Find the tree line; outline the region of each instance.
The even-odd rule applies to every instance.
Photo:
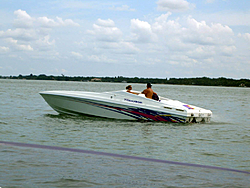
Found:
[[[0,74],[0,79],[16,79],[37,80],[46,80],[67,81],[72,81],[93,82],[104,82],[137,83],[147,83],[149,82],[153,84],[167,84],[186,85],[190,85],[211,86],[220,86],[241,87],[250,87],[250,80],[248,79],[235,79],[222,77],[218,78],[201,77],[191,78],[157,78],[146,78],[132,77],[134,78],[128,77],[119,76],[111,77],[94,77],[72,76],[67,76],[63,75],[57,76],[50,75],[48,76],[44,74],[36,75],[31,74],[29,75],[21,75],[17,76],[1,76]]]

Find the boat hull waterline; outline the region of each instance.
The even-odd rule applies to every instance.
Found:
[[[50,91],[40,92],[40,94],[49,105],[56,111],[61,114],[82,114],[115,119],[134,120],[159,121],[182,123],[191,122],[210,122],[212,111],[208,110],[182,103],[178,101],[165,98],[161,97],[159,101],[154,100],[146,98],[144,94],[137,95],[129,93],[124,90],[120,91],[99,93],[95,92],[67,91]]]

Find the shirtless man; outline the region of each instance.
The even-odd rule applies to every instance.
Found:
[[[152,85],[149,83],[147,83],[147,90],[146,88],[143,92],[142,90],[142,94],[145,94],[146,97],[152,99],[153,93],[154,93],[151,87]]]

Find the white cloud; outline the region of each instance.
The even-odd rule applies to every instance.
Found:
[[[139,49],[136,52],[150,59],[151,55],[156,56],[161,59],[161,62],[172,65],[178,65],[178,67],[197,67],[197,64],[201,65],[205,67],[206,62],[211,62],[215,64],[225,57],[232,56],[236,53],[238,48],[235,44],[235,37],[234,33],[230,27],[217,23],[208,24],[204,21],[198,21],[191,17],[173,20],[168,19],[171,13],[167,13],[162,15],[155,19],[155,22],[151,24],[147,22],[136,19],[131,20],[131,31],[133,35],[137,40],[133,41]],[[143,45],[136,42],[141,41],[147,42],[147,45]],[[215,61],[208,61],[210,57],[214,57]],[[160,64],[160,61],[155,63]],[[153,38],[155,40],[149,40]],[[146,62],[145,58],[144,62]]]
[[[157,33],[159,35],[161,35],[161,38],[173,34],[173,35],[178,34],[180,34],[182,31],[182,27],[178,21],[179,20],[168,20],[168,18],[171,14],[169,11],[167,14],[163,14],[155,19],[155,23],[153,23],[152,27],[153,31]]]
[[[206,45],[225,44],[230,44],[234,43],[232,38],[234,35],[232,29],[227,26],[224,26],[218,23],[209,25],[204,21],[199,22],[193,18],[189,17],[187,20],[187,27],[184,32],[182,37],[184,41],[192,43]]]
[[[119,46],[120,46],[120,53],[131,54],[139,52],[141,50],[137,47],[136,47],[134,43],[130,42],[121,42]]]
[[[208,46],[196,45],[192,48],[190,49],[185,53],[189,56],[187,57],[190,57],[197,60],[200,60],[204,61],[202,60],[213,57],[216,55],[216,51],[217,51],[215,46]]]
[[[32,17],[25,11],[20,9],[16,11],[15,10],[14,14],[16,18],[14,22],[15,29],[8,29],[5,31],[0,31],[0,39],[5,39],[10,46],[9,47],[10,51],[13,47],[13,49],[23,51],[35,51],[37,52],[42,51],[46,51],[51,50],[55,43],[55,39],[51,39],[50,33],[54,27],[66,27],[79,26],[79,24],[74,22],[70,19],[63,20],[62,18],[56,17],[56,20],[44,16],[39,18]],[[34,50],[34,46],[35,48],[37,50]]]
[[[5,53],[9,51],[9,47],[1,46],[0,47],[0,53]]]
[[[137,47],[136,46],[133,42],[121,41],[117,41],[119,42],[103,42],[98,44],[97,43],[95,47],[97,48],[101,48],[103,50],[107,51],[112,50],[113,53],[118,54],[135,54],[141,50]]]
[[[8,38],[9,37],[14,38],[20,40],[28,41],[35,40],[37,37],[37,31],[33,30],[35,29],[25,28],[19,28],[12,30],[13,29],[8,29],[8,30],[4,32],[5,31],[0,32],[0,37],[4,38]]]
[[[236,51],[237,50],[236,46],[232,45],[233,46],[223,46],[219,47],[221,48],[221,51],[222,55],[229,56],[233,56],[233,55]]]
[[[40,17],[37,19],[37,23],[42,27],[46,27],[49,28],[53,27],[68,26],[81,26],[77,23],[76,23],[70,19],[63,20],[62,18],[58,17],[56,17],[56,21],[52,19],[50,19],[46,17]]]
[[[137,19],[132,19],[130,27],[131,33],[129,33],[125,36],[119,34],[119,40],[107,40],[108,35],[115,36],[111,29],[112,28],[116,28],[115,24],[111,19],[103,20],[99,19],[93,26],[93,30],[87,31],[94,36],[96,40],[92,40],[81,42],[84,46],[83,53],[88,49],[94,55],[85,54],[88,60],[94,62],[106,62],[121,63],[123,62],[149,65],[156,64],[161,64],[160,66],[167,64],[172,66],[185,67],[204,67],[207,62],[215,66],[217,62],[222,61],[223,57],[234,56],[238,49],[234,42],[235,38],[233,31],[230,27],[217,23],[208,24],[204,21],[198,21],[191,17],[173,20],[169,19],[171,12],[157,17],[153,23],[151,23]],[[213,62],[211,59],[213,56]]]
[[[58,26],[58,22],[57,24],[53,19],[50,19],[46,17],[40,17],[37,19],[37,23],[42,27],[46,27],[51,28],[49,27],[54,27]]]
[[[212,3],[216,0],[206,0],[206,3]]]
[[[58,22],[58,26],[78,26],[76,27],[81,26],[79,24],[70,19],[67,19],[63,21],[63,19],[59,17],[56,17],[56,18]]]
[[[250,33],[246,33],[242,34],[239,34],[238,37],[242,37],[244,39],[248,42],[250,42]]]
[[[11,38],[9,38],[5,40],[10,43],[15,49],[23,51],[33,51],[33,48],[28,44],[24,45],[26,44],[19,44],[18,41]]]
[[[35,44],[33,45],[37,48],[35,49],[39,49],[39,51],[49,51],[53,46],[54,48],[55,43],[55,39],[51,40],[50,39],[50,35],[45,35],[47,36],[41,37],[33,43]]]
[[[14,11],[14,13],[17,17],[19,20],[32,20],[31,16],[29,14],[28,15],[26,11],[23,11],[20,9],[16,11]]]
[[[80,54],[80,53],[72,51],[71,54],[72,56],[78,59],[82,59],[83,57],[84,56]]]
[[[169,13],[163,14],[160,16],[156,18],[155,19],[156,23],[157,22],[163,23],[166,22],[169,16],[173,14],[171,12],[167,12]]]
[[[116,63],[117,61],[113,59],[109,58],[106,56],[102,54],[103,55],[92,55],[88,56],[88,60],[92,62],[109,63]]]
[[[151,25],[147,22],[143,21],[141,21],[138,19],[132,19],[131,22],[131,31],[133,35],[133,39],[139,42],[145,43],[146,42],[151,42],[156,40],[156,35],[153,33]]]
[[[55,72],[59,74],[63,74],[69,72],[67,70],[63,69],[59,69],[56,68],[50,72]]]
[[[14,24],[16,27],[23,28],[27,28],[32,27],[34,19],[28,14],[27,13],[27,12],[20,9],[16,11],[14,11],[14,15],[18,16],[16,17],[18,18],[14,20]]]
[[[98,19],[96,23],[97,23],[97,25],[104,27],[115,27],[115,25],[114,21],[110,19],[106,20]]]
[[[216,1],[214,0],[206,0],[206,3],[214,3]],[[228,1],[226,0],[221,0],[224,1]]]
[[[92,35],[96,37],[98,40],[103,41],[109,42],[113,42],[121,40],[122,34],[121,30],[119,28],[115,27],[115,25],[114,21],[110,19],[106,20],[98,19],[96,23],[97,24],[93,24],[93,30],[88,30],[87,32]]]
[[[48,28],[66,26],[80,26],[79,24],[70,19],[67,19],[63,20],[62,18],[58,17],[56,17],[56,20],[49,18],[45,16],[36,18],[32,18],[27,12],[20,9],[16,11],[15,10],[14,15],[16,15],[17,19],[15,19],[14,24],[16,27],[17,28],[22,28],[26,29],[29,28],[36,29],[40,29],[43,27]]]
[[[67,68],[68,74],[97,74],[98,71],[104,74],[113,75],[114,73],[128,74],[132,76],[164,77],[167,73],[170,76],[198,76],[203,74],[221,76],[227,76],[231,74],[221,75],[222,70],[234,72],[231,69],[235,69],[238,75],[248,75],[246,70],[249,69],[249,53],[250,34],[247,30],[249,19],[242,20],[244,13],[240,14],[235,18],[231,16],[227,18],[228,14],[223,16],[218,12],[209,18],[204,12],[204,16],[198,16],[192,13],[192,16],[182,15],[181,13],[175,14],[176,11],[184,11],[192,9],[195,6],[187,0],[158,0],[158,10],[171,11],[161,15],[156,18],[151,16],[159,13],[155,12],[145,12],[146,17],[138,16],[139,12],[126,12],[127,17],[121,17],[113,11],[133,11],[129,6],[118,4],[113,5],[106,3],[104,7],[105,11],[109,11],[111,14],[105,14],[106,20],[103,16],[98,19],[89,16],[89,10],[82,11],[80,21],[82,26],[72,20],[58,17],[56,15],[50,16],[39,15],[38,17],[30,16],[26,11],[18,10],[14,12],[15,19],[1,24],[0,37],[0,51],[1,57],[22,59],[26,62],[46,62],[42,65],[48,67],[49,73],[58,73],[54,71],[56,66],[60,73]],[[225,24],[228,18],[228,23],[244,24],[244,30],[235,30],[240,33],[236,37],[230,25]],[[82,70],[85,65],[89,66],[88,72],[81,72],[73,67],[74,60],[80,62],[77,67]],[[236,70],[237,65],[244,65],[244,70]],[[105,69],[108,63],[113,63],[112,69]],[[92,7],[91,11],[100,10],[101,6],[98,4],[96,9]],[[129,73],[125,73],[120,69],[128,67]],[[80,12],[76,6],[74,10],[74,16]],[[8,23],[14,23],[13,27],[9,27]],[[78,2],[83,6],[88,4]],[[98,64],[98,70],[93,66]],[[132,15],[134,19],[128,20]],[[221,68],[216,68],[219,63]],[[71,3],[77,4],[77,0]],[[93,7],[96,3],[90,3]],[[245,16],[249,17],[248,12]],[[89,72],[92,68],[93,72]],[[3,67],[0,61],[0,66]]]
[[[157,4],[158,6],[158,10],[163,11],[185,11],[189,9],[193,9],[195,6],[195,5],[190,3],[185,0],[158,0]]]
[[[195,14],[194,12],[193,17],[199,18],[197,19],[201,20],[206,20],[207,23],[220,23],[224,25],[233,26],[250,26],[250,13],[249,11],[245,11],[241,10],[243,11],[236,11],[238,12],[232,11],[224,11],[209,13],[201,12],[203,13]]]
[[[25,51],[33,51],[34,49],[29,45],[16,45],[17,49]]]
[[[95,1],[81,1],[75,0],[73,1],[58,1],[54,2],[55,6],[58,6],[64,9],[75,9],[73,10],[78,9],[93,9],[98,6],[100,5]]]
[[[123,5],[119,7],[116,7],[114,6],[110,8],[111,10],[120,11],[134,11],[136,10],[131,8],[127,5]]]

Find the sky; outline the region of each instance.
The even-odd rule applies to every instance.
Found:
[[[5,76],[31,75],[37,75],[41,74],[52,75],[111,77],[119,76],[130,77],[159,78],[207,77],[214,78],[223,77],[239,79],[244,78],[250,79],[250,0],[150,0],[105,0],[45,0],[41,1],[33,0],[0,0],[0,75]]]

